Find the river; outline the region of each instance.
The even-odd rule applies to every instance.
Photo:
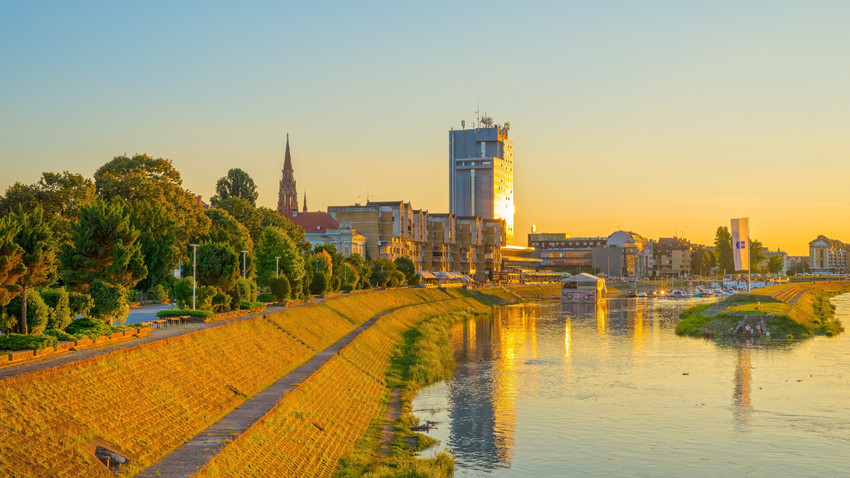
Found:
[[[493,316],[474,319],[454,327],[451,337],[459,365],[452,380],[423,388],[413,402],[414,413],[422,419],[440,422],[429,434],[442,442],[424,454],[447,448],[456,458],[455,476],[850,476],[850,334],[767,345],[718,345],[711,341],[675,336],[674,329],[679,312],[694,304],[694,300],[640,299],[610,299],[604,308],[563,309],[559,303],[528,304],[497,308]],[[834,298],[838,316],[850,329],[850,294]]]

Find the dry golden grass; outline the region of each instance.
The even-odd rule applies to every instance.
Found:
[[[812,282],[781,284],[754,290],[753,294],[769,296],[779,301],[792,305],[786,313],[794,320],[810,330],[816,329],[820,324],[815,312],[815,303],[819,298],[832,296],[850,291],[850,281],[826,281],[824,282]]]
[[[483,310],[487,308],[469,297],[444,301],[412,306],[391,313],[383,317],[359,336],[317,372],[287,396],[259,422],[230,444],[195,476],[205,477],[232,476],[332,476],[337,469],[338,461],[350,451],[373,419],[383,416],[388,391],[384,381],[394,349],[402,342],[404,332],[427,318],[459,309]]]
[[[374,314],[404,304],[445,298],[447,294],[437,291],[388,291],[377,293],[354,294],[330,301],[210,329],[0,381],[0,476],[112,476],[93,456],[94,440],[104,440],[128,454],[133,463],[123,473],[128,475],[140,471],[204,429],[244,401],[313,356],[316,351],[334,342]]]

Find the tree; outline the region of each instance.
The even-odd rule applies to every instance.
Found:
[[[724,274],[734,272],[734,262],[732,254],[732,238],[728,228],[721,226],[716,230],[715,245],[715,253],[720,274]]]
[[[273,226],[282,228],[294,243],[299,250],[303,252],[308,252],[312,249],[312,245],[305,239],[305,232],[303,228],[295,224],[287,218],[278,214],[276,211],[266,207],[258,207],[256,213],[260,219],[260,225],[264,228],[269,226]]]
[[[239,254],[228,244],[210,242],[199,245],[197,252],[197,275],[198,283],[202,285],[213,286],[223,291],[230,291],[240,276],[240,265]]]
[[[120,201],[113,201],[108,204],[99,199],[79,210],[79,220],[72,230],[71,242],[63,245],[60,255],[64,280],[73,290],[87,292],[96,280],[102,280],[114,285],[128,289],[146,277],[147,272],[139,241],[139,232],[131,224]]]
[[[93,201],[96,197],[96,189],[93,181],[80,175],[65,171],[61,173],[44,172],[38,182],[32,185],[17,183],[7,188],[5,197],[0,198],[0,216],[14,212],[20,207],[28,211],[40,205],[43,209],[46,218],[56,218],[54,229],[55,235],[62,237],[67,236],[76,217],[78,208]]]
[[[751,238],[749,241],[750,252],[749,250],[750,270],[756,272],[764,272],[765,268],[766,255],[765,254],[765,249],[761,242]]]
[[[216,195],[211,198],[211,202],[215,207],[219,201],[234,197],[243,199],[250,203],[252,207],[256,207],[256,200],[258,195],[254,181],[244,170],[237,168],[229,170],[226,176],[219,179],[216,184]]]
[[[404,276],[404,280],[402,282],[411,280],[417,274],[414,263],[411,259],[407,258],[396,258],[394,262],[398,271],[402,272]]]
[[[254,252],[259,284],[268,287],[270,279],[274,278],[276,274],[276,266],[279,271],[281,277],[286,278],[290,283],[291,288],[303,278],[305,271],[304,258],[284,230],[278,227],[265,227]],[[279,261],[274,258],[280,257]]]
[[[353,253],[344,259],[346,263],[347,263],[354,267],[358,274],[357,289],[363,289],[368,287],[370,276],[371,278],[371,269],[368,262],[360,255],[355,253]]]
[[[167,227],[170,231],[160,231],[163,237],[174,237],[174,253],[168,268],[175,268],[178,257],[185,255],[192,237],[205,234],[210,226],[210,220],[204,213],[204,208],[199,205],[193,194],[182,187],[182,181],[179,173],[168,159],[150,157],[146,155],[136,155],[132,157],[119,156],[100,167],[94,175],[97,192],[106,200],[119,197],[128,202],[147,200],[159,204],[164,208]]]
[[[26,272],[26,267],[23,262],[22,258],[24,251],[19,245],[15,243],[14,239],[20,227],[17,223],[13,223],[10,217],[0,219],[0,308],[6,306],[10,300],[17,296],[21,292],[21,287],[18,283],[18,279]]]
[[[148,199],[136,199],[138,200],[124,202],[124,206],[128,213],[131,226],[139,232],[138,241],[148,275],[137,284],[138,289],[146,291],[163,282],[170,272],[182,252],[177,247],[177,239],[178,229],[173,217],[170,217],[165,206],[158,202]]]
[[[280,277],[278,278],[271,278],[269,281],[269,287],[271,292],[274,296],[276,300],[280,302],[284,301],[288,299],[290,295],[290,291],[291,287],[288,279],[284,277]]]
[[[21,301],[20,332],[27,335],[27,292],[29,288],[47,285],[55,281],[55,274],[57,267],[56,252],[57,254],[58,241],[53,232],[55,220],[45,218],[41,207],[37,206],[32,212],[27,213],[21,208],[15,213],[10,216],[11,221],[18,224],[19,228],[13,240],[23,251],[21,260],[26,270],[18,279],[17,283],[21,289]]]
[[[784,265],[784,259],[781,254],[774,254],[768,259],[767,264],[767,268],[769,273],[773,274],[777,274],[781,273]]]
[[[217,207],[225,211],[247,229],[253,241],[258,242],[263,229],[261,224],[262,218],[261,214],[247,201],[238,197],[229,197],[229,198],[218,201]]]
[[[332,274],[332,257],[325,251],[321,251],[311,255],[308,262],[308,266],[311,272],[310,293],[316,295],[325,293],[330,289]]]
[[[395,263],[391,260],[387,258],[379,258],[374,261],[371,270],[371,279],[373,284],[377,287],[387,287],[393,277],[395,277],[396,267]]]
[[[698,247],[691,255],[691,268],[692,274],[699,275],[706,275],[710,274],[712,269],[713,255],[709,250],[703,247]]]

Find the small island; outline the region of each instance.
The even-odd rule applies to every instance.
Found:
[[[843,325],[834,315],[834,308],[829,299],[834,296],[850,292],[850,281],[817,282],[781,284],[754,290],[750,293],[740,293],[714,304],[704,304],[693,307],[681,313],[676,329],[678,335],[719,339],[735,337],[741,338],[760,337],[775,339],[800,339],[818,335],[833,336],[844,331]]]

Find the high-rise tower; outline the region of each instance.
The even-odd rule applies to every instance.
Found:
[[[298,205],[296,187],[296,182],[294,178],[290,150],[288,134],[287,134],[284,165],[282,172],[282,178],[279,184],[279,197],[277,211],[279,215],[285,215],[298,212]]]
[[[487,219],[505,219],[507,244],[513,244],[514,236],[514,192],[513,169],[513,144],[508,138],[510,123],[502,125],[494,124],[491,116],[480,117],[472,129],[450,130],[450,212],[458,216],[477,216]],[[462,128],[466,128],[463,121]]]

